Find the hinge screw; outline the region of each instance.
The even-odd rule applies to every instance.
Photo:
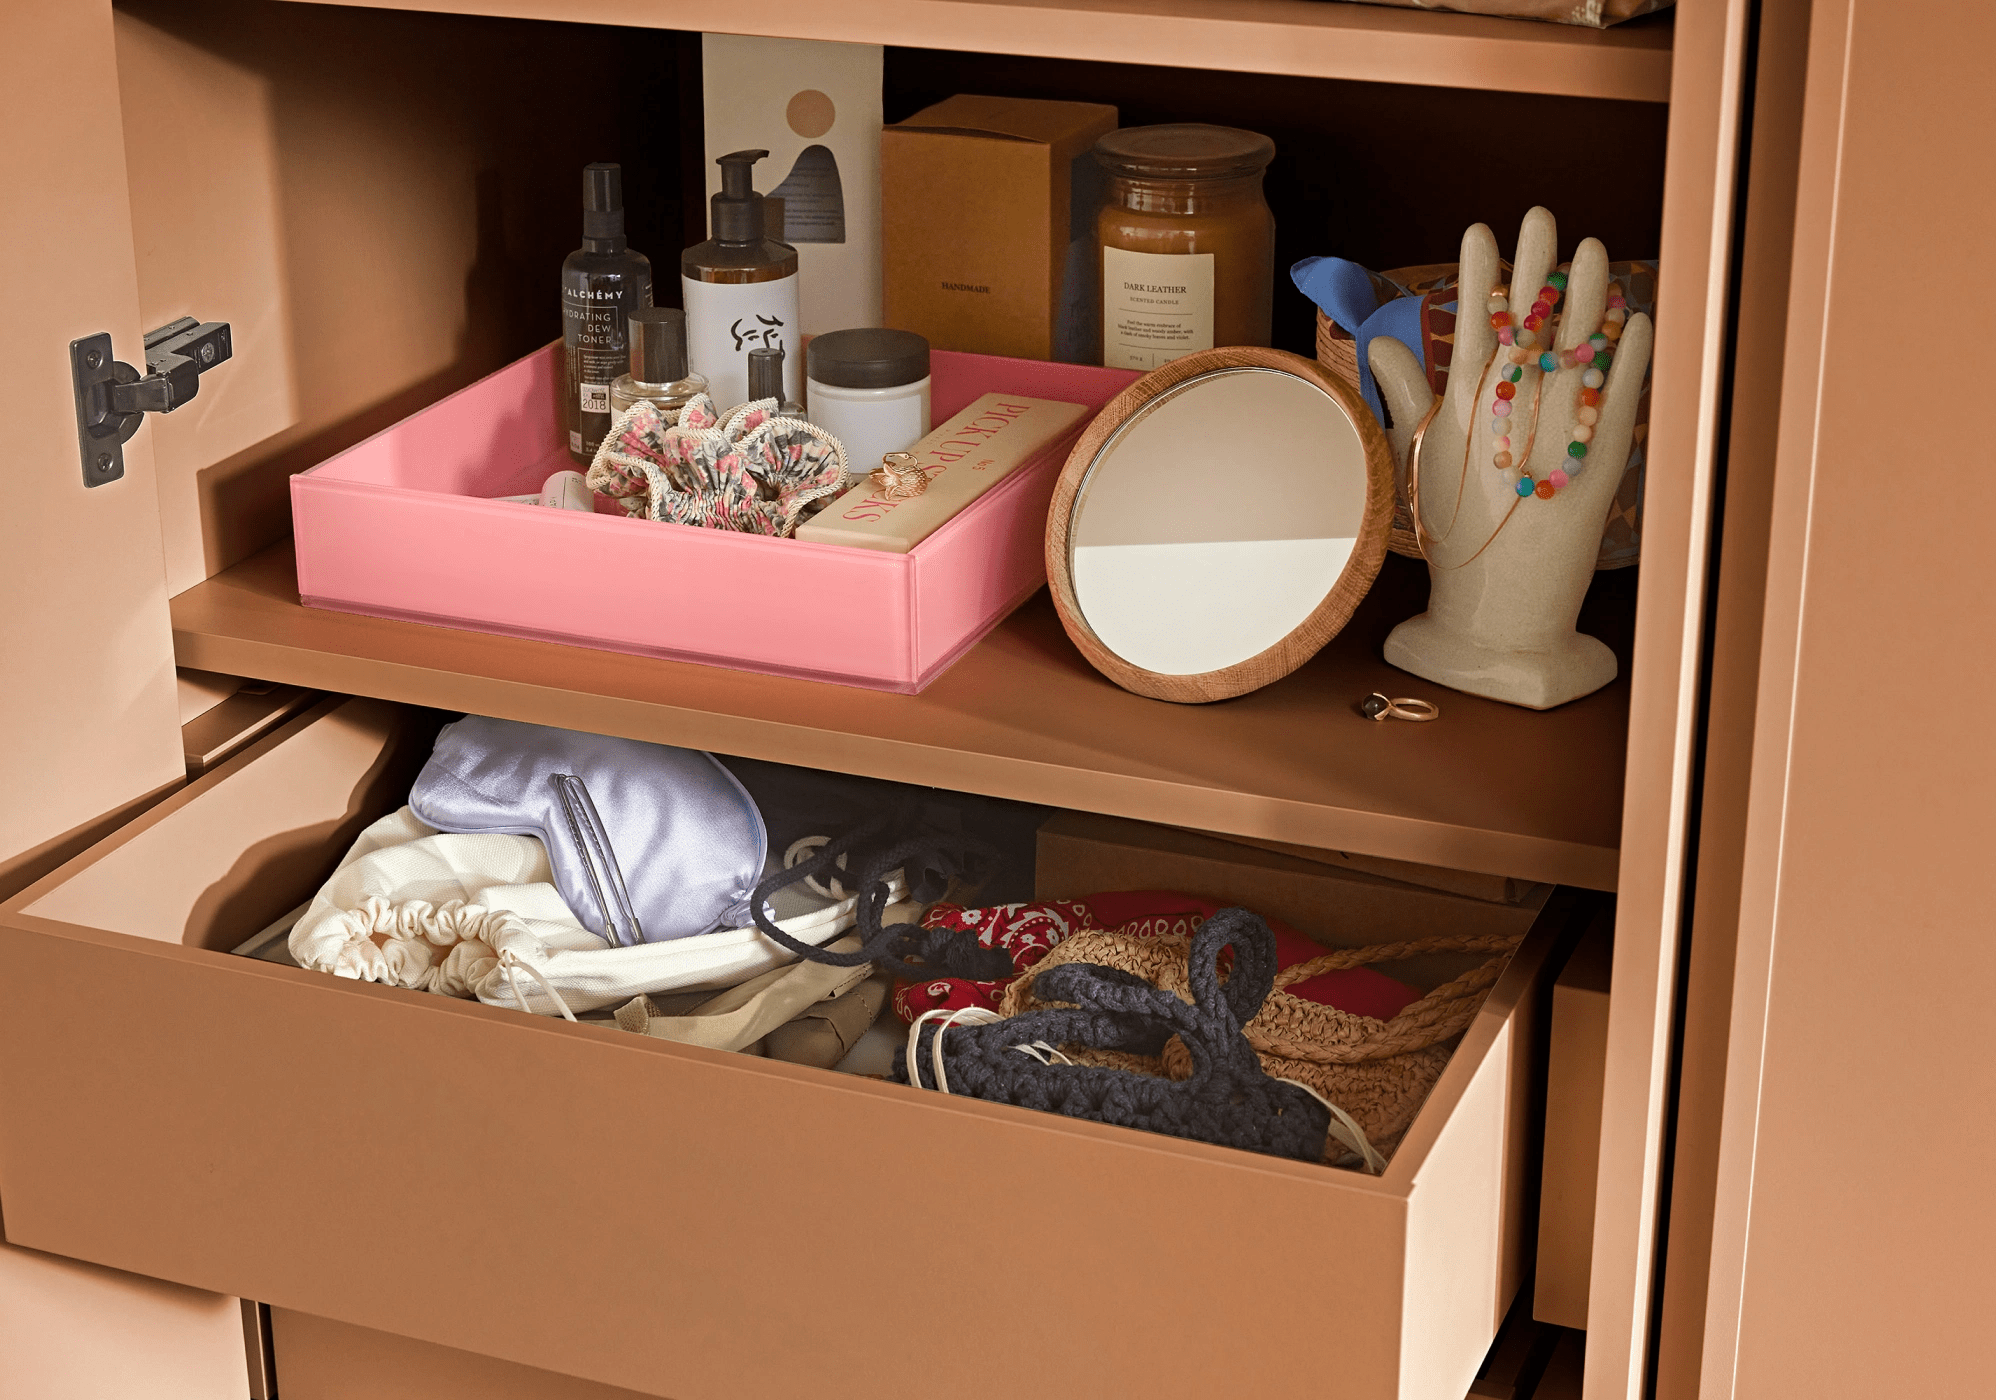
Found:
[[[96,467],[103,472],[109,472],[113,466],[113,459],[109,453],[100,453],[96,460]]]
[[[101,351],[92,349],[86,353],[86,364],[92,371],[102,366],[103,356]]]

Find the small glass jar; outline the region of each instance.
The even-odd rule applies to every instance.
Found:
[[[686,402],[708,389],[708,380],[688,369],[686,320],[684,311],[677,308],[646,308],[631,314],[629,321],[630,372],[616,378],[609,388],[612,420],[641,400],[649,401],[663,413],[668,423],[675,423]]]
[[[923,336],[909,331],[875,328],[854,328],[815,336],[807,346],[807,410],[811,421],[840,439],[847,451],[849,470],[858,478],[878,466],[886,453],[906,450],[930,432],[930,345]]]
[[[1196,123],[1118,129],[1099,139],[1093,154],[1107,174],[1107,189],[1097,221],[1103,326],[1103,363],[1109,367],[1149,370],[1185,354],[1217,346],[1270,345],[1274,270],[1274,221],[1263,194],[1264,172],[1276,150],[1264,134]]]

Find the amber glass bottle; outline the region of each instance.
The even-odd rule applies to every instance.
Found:
[[[1270,344],[1274,269],[1274,221],[1263,194],[1264,172],[1276,149],[1268,137],[1247,131],[1198,123],[1120,129],[1103,136],[1094,150],[1109,179],[1097,225],[1103,313],[1103,364],[1146,371],[1184,354],[1217,346]]]

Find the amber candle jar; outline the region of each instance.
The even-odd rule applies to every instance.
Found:
[[[1200,124],[1175,124],[1120,129],[1099,139],[1093,154],[1108,176],[1104,203],[1096,221],[1103,324],[1103,364],[1146,371],[1182,355],[1219,346],[1270,344],[1274,265],[1274,221],[1263,194],[1263,174],[1276,149],[1269,137],[1245,130]]]

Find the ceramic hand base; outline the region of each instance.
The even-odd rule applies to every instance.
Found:
[[[1617,660],[1606,646],[1574,629],[1593,572],[1602,529],[1626,463],[1652,335],[1647,316],[1631,316],[1612,354],[1584,464],[1550,499],[1516,494],[1519,468],[1497,469],[1491,405],[1512,348],[1500,345],[1487,308],[1500,271],[1496,240],[1486,225],[1467,230],[1462,249],[1458,328],[1446,398],[1438,407],[1415,355],[1389,336],[1373,340],[1368,359],[1395,421],[1392,444],[1409,462],[1432,583],[1429,610],[1394,629],[1383,651],[1389,664],[1454,689],[1534,709],[1550,708],[1598,690],[1617,676]],[[1535,364],[1522,367],[1510,418],[1514,455],[1536,482],[1569,467],[1583,367],[1542,374]],[[1606,250],[1590,238],[1576,250],[1557,324],[1556,350],[1573,350],[1601,326],[1609,290]],[[1517,323],[1555,268],[1556,228],[1549,212],[1537,207],[1525,217],[1515,260],[1511,304]]]
[[[1390,634],[1383,650],[1384,659],[1393,666],[1460,691],[1532,709],[1548,709],[1594,692],[1614,680],[1619,670],[1615,654],[1598,639],[1571,630],[1542,647],[1521,646],[1504,639],[1450,627],[1440,612],[1432,609],[1400,625]]]

